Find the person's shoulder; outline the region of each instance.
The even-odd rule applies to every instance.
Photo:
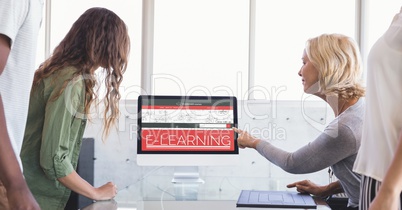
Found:
[[[365,110],[366,100],[364,96],[362,97],[360,97],[356,103],[352,106],[352,111],[359,112],[361,112]]]
[[[333,129],[339,131],[346,129],[346,130],[355,129],[359,127],[362,127],[364,117],[365,109],[365,101],[363,97],[362,97],[353,105],[346,110],[340,115],[330,122],[326,129],[330,129],[329,130]]]
[[[0,33],[5,35],[11,39],[13,42],[15,37],[18,34],[21,27],[23,25],[27,15],[29,11],[29,9],[31,2],[30,0],[17,0],[19,1],[11,0],[1,0],[0,3],[1,4],[0,11]]]
[[[365,97],[360,97],[357,101],[356,103],[351,106],[342,114],[341,114],[339,118],[341,119],[356,118],[361,118],[364,116],[365,106]]]
[[[59,77],[62,82],[66,82],[67,80],[68,84],[67,85],[69,88],[80,89],[85,86],[85,81],[84,83],[85,78],[82,74],[77,68],[72,66],[68,66],[61,70],[60,73]]]
[[[82,74],[78,73],[76,72],[78,72],[77,68],[76,68],[72,66],[67,66],[69,67],[64,67],[58,70],[48,77],[43,79],[43,82],[46,88],[52,92],[55,90],[60,90],[65,88],[68,86],[73,87],[82,88],[84,84],[84,80]]]
[[[51,80],[61,81],[70,80],[73,78],[77,71],[77,68],[72,66],[68,66],[59,69],[52,74],[49,78]]]

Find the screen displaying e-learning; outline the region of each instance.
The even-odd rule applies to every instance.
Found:
[[[231,128],[237,126],[237,102],[235,97],[221,96],[161,96],[141,95],[138,101],[139,114],[138,123],[139,127],[138,144],[138,154],[154,153],[158,154],[181,153],[231,154],[238,153],[238,149],[236,139],[236,135]]]

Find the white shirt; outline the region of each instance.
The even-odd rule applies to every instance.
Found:
[[[28,109],[29,96],[35,69],[35,59],[38,33],[41,25],[42,17],[43,0],[0,0],[0,33],[5,35],[11,39],[11,50],[4,70],[0,76],[0,93],[3,101],[8,133],[14,150],[21,167],[21,162],[19,157],[25,128]]]
[[[402,12],[395,16],[394,20],[389,28],[381,38],[375,43],[370,52],[368,58],[368,66],[366,98],[366,111],[363,129],[363,133],[361,145],[354,167],[355,172],[368,176],[377,180],[382,181],[393,159],[398,143],[398,135],[402,128]]]

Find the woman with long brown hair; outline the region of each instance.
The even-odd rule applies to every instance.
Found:
[[[105,94],[103,99],[105,109],[103,115],[104,123],[103,137],[106,137],[119,114],[118,103],[120,98],[119,87],[122,81],[127,66],[130,43],[126,25],[116,14],[106,8],[90,8],[81,15],[61,42],[55,49],[51,57],[46,60],[35,73],[30,99],[29,111],[21,154],[25,178],[34,196],[43,210],[49,209],[54,210],[64,208],[72,191],[94,200],[105,200],[113,198],[117,191],[116,186],[111,181],[102,186],[95,188],[79,176],[76,171],[77,163],[87,119],[92,105],[97,106],[98,95],[95,71],[102,71],[104,77]]]

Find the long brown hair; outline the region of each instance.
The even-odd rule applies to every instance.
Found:
[[[115,122],[119,114],[119,103],[120,97],[119,87],[123,78],[123,74],[127,68],[128,56],[130,49],[130,42],[127,27],[123,21],[113,12],[105,8],[94,7],[87,10],[78,18],[62,41],[54,50],[52,56],[43,63],[35,73],[33,87],[37,86],[42,80],[63,69],[68,66],[74,66],[77,70],[73,76],[83,75],[85,84],[86,99],[85,110],[85,114],[89,114],[92,103],[98,99],[98,92],[93,90],[97,82],[95,78],[95,70],[100,66],[105,76],[104,83],[106,88],[104,100],[105,110],[103,114],[104,120],[104,128],[103,137],[106,137],[109,133],[110,128]],[[59,95],[61,94],[69,81],[66,81]]]

